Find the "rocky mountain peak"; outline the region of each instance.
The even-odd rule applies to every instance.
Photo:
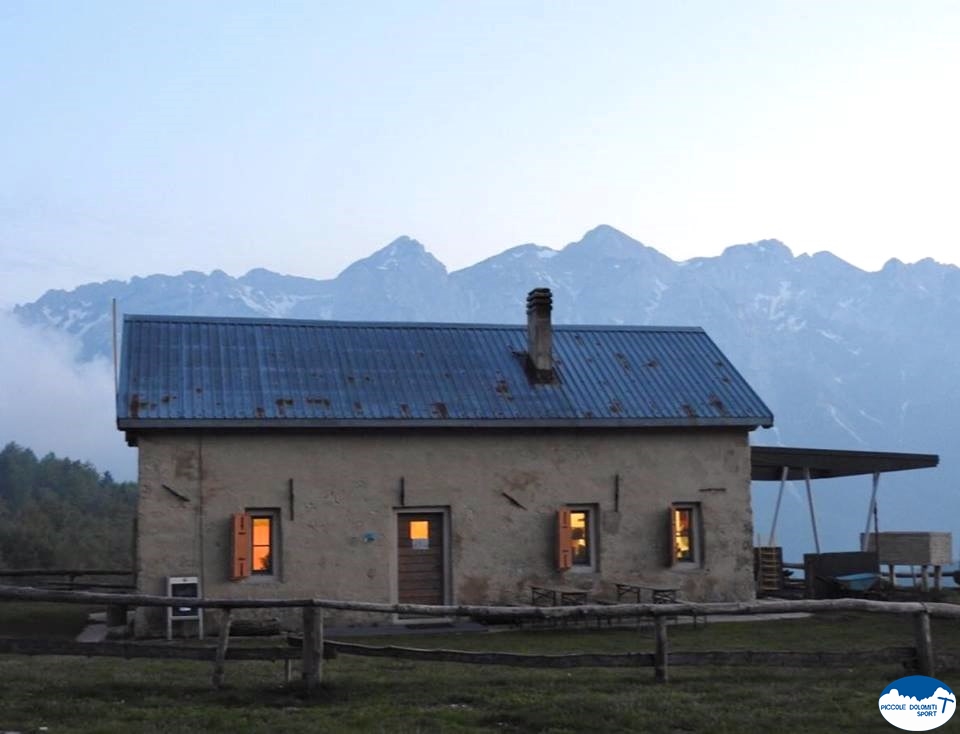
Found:
[[[578,258],[621,260],[642,260],[653,257],[669,260],[665,256],[609,225],[601,225],[589,231],[577,242],[570,243],[562,250],[561,254],[568,258],[572,256]]]
[[[790,248],[780,241],[775,239],[764,239],[755,242],[735,245],[726,248],[723,253],[724,258],[747,260],[772,263],[782,263],[792,261],[794,256]]]
[[[381,271],[422,270],[446,273],[446,267],[418,241],[407,236],[401,236],[371,255],[350,265],[342,272],[340,277],[350,277],[358,271],[376,270]]]

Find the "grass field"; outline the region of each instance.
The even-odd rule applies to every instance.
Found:
[[[0,731],[39,732],[555,732],[871,732],[892,730],[877,711],[877,700],[885,684],[908,673],[891,665],[856,668],[810,669],[743,667],[671,667],[671,683],[655,685],[651,669],[534,670],[446,663],[424,663],[344,656],[326,663],[323,689],[315,699],[304,699],[297,685],[284,685],[281,663],[227,663],[227,686],[220,691],[211,688],[209,663],[44,657],[0,656]],[[804,619],[761,622],[715,623],[696,629],[686,625],[670,626],[671,650],[852,650],[912,644],[911,619],[881,615],[837,614]],[[549,653],[653,650],[650,630],[569,629],[379,638],[358,641],[406,646]],[[960,624],[934,620],[933,633],[936,648],[960,652]],[[938,670],[938,677],[951,686],[960,686],[960,670]],[[15,616],[10,604],[0,604],[0,631],[8,635],[7,620]],[[42,620],[44,610],[33,609],[32,618]],[[62,613],[52,616],[64,631]]]

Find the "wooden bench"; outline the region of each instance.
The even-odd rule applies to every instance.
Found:
[[[531,597],[533,606],[578,606],[588,603],[588,591],[571,587],[555,587],[536,585],[531,585]],[[566,626],[569,620],[562,620],[561,625]],[[556,621],[552,620],[548,623],[552,626],[556,625]]]
[[[679,602],[678,595],[679,589],[674,587],[654,586],[629,582],[613,582],[616,590],[617,603],[623,603],[625,599],[640,604],[648,598],[651,604],[670,604]],[[694,614],[692,620],[695,627],[698,623],[698,615]]]
[[[532,605],[537,606],[572,606],[585,604],[588,599],[588,591],[569,587],[552,587],[531,585]]]
[[[644,603],[644,597],[649,597],[651,603],[656,604],[676,603],[679,589],[670,587],[652,586],[634,583],[614,582],[618,603],[623,602],[624,598],[632,596],[635,603]]]

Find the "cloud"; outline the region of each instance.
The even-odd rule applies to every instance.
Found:
[[[136,475],[136,451],[125,444],[122,433],[116,430],[112,366],[104,359],[81,364],[75,360],[80,343],[67,335],[21,325],[9,312],[0,314],[0,387],[0,447],[11,441],[32,450],[39,456],[52,452],[61,457],[90,462],[100,471],[109,470],[116,479],[133,480]]]

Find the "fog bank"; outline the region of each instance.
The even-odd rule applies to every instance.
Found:
[[[136,450],[126,446],[123,434],[116,429],[112,365],[104,358],[82,364],[75,361],[78,345],[71,337],[55,331],[22,326],[10,313],[0,313],[0,339],[5,346],[0,352],[0,447],[12,441],[35,452],[40,457],[52,451],[59,457],[92,463],[101,472],[109,470],[116,480],[132,480],[136,478]]]

